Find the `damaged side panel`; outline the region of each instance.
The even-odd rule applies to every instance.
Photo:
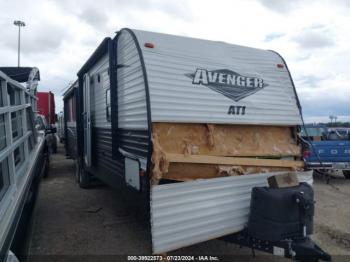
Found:
[[[167,179],[181,181],[185,181],[203,178],[210,178],[279,171],[300,170],[300,163],[295,162],[295,165],[276,165],[276,159],[288,159],[293,161],[300,157],[300,146],[292,135],[293,128],[289,127],[270,126],[201,124],[165,123],[153,123],[152,127],[153,133],[152,137],[153,149],[152,161],[153,167],[151,177],[152,184],[157,184],[162,179]],[[191,156],[200,156],[203,162],[199,163],[191,162],[182,163],[178,160],[174,161],[171,156],[182,156],[186,157]],[[227,157],[240,158],[239,160],[246,159],[246,163],[242,164],[224,164],[219,161],[210,162],[214,157],[222,157],[223,162],[227,162]],[[252,160],[256,158],[269,159],[275,159],[272,161],[264,161],[261,165],[254,164]]]
[[[237,232],[243,229],[247,222],[248,216],[251,192],[252,188],[258,186],[267,186],[267,177],[279,173],[262,173],[243,176],[237,176],[198,180],[196,181],[159,185],[153,185],[151,189],[151,225],[153,248],[153,253],[158,254],[223,236],[229,234]],[[305,182],[312,183],[312,172],[297,172],[300,181]]]

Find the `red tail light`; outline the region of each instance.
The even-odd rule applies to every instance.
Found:
[[[154,48],[154,44],[152,43],[147,42],[143,45],[147,48]]]
[[[303,158],[306,158],[310,157],[311,153],[309,150],[305,150],[303,153]]]

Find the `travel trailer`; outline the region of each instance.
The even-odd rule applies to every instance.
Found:
[[[47,151],[45,148],[45,133],[36,130],[35,124],[37,100],[36,93],[38,82],[40,79],[39,70],[35,68],[8,67],[0,68],[0,80],[1,84],[0,101],[0,215],[0,261],[16,261],[14,258],[18,250],[23,237],[21,230],[22,226],[29,221],[29,214],[34,201],[39,181],[42,174],[47,171]]]
[[[65,138],[64,129],[64,116],[63,112],[59,112],[57,115],[57,133],[60,143],[63,143]]]
[[[247,226],[252,188],[266,186],[268,176],[295,173],[301,181],[312,184],[312,174],[305,171],[297,134],[302,123],[300,105],[291,75],[283,58],[275,52],[225,43],[122,28],[113,39],[106,37],[78,72],[77,135],[78,151],[76,176],[80,186],[84,188],[89,187],[91,179],[95,177],[115,187],[125,185],[141,196],[150,213],[153,253],[158,254],[205,241],[241,232]],[[272,244],[266,240],[269,246],[265,250],[271,250]]]
[[[77,80],[72,84],[71,84],[67,90],[63,93],[64,108],[63,121],[64,141],[66,153],[66,156],[75,159],[77,154],[77,138],[76,117],[77,100],[78,82]]]

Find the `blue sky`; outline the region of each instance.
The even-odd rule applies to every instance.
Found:
[[[13,24],[13,20],[18,19],[25,21],[27,25],[23,30],[22,39],[22,66],[39,66],[42,78],[40,87],[42,91],[52,90],[57,96],[57,109],[62,110],[61,94],[68,84],[76,78],[76,73],[104,37],[113,35],[115,31],[124,27],[195,37],[278,51],[285,59],[292,74],[307,122],[327,121],[329,115],[337,115],[340,121],[350,121],[349,96],[350,69],[349,65],[350,57],[350,2],[345,0],[311,0],[307,1],[295,0],[253,0],[239,1],[219,0],[215,1],[185,0],[102,0],[98,1],[86,0],[30,0],[14,0],[10,1],[1,1],[0,25],[2,29],[2,35],[0,39],[0,60],[2,65],[17,65],[17,29]]]

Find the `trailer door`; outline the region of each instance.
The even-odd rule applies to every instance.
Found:
[[[84,76],[83,93],[83,100],[84,98],[83,105],[83,111],[84,131],[84,157],[85,165],[88,167],[92,166],[91,165],[91,120],[90,99],[90,79],[89,74],[85,74]]]

